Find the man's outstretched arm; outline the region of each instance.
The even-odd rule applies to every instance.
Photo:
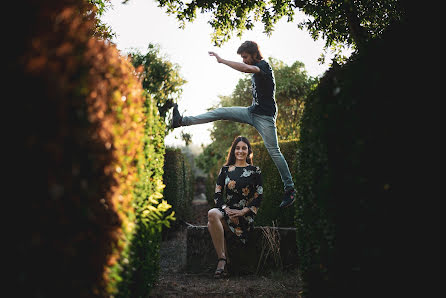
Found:
[[[210,56],[212,56],[216,57],[218,63],[222,63],[232,68],[241,72],[248,73],[256,73],[260,72],[260,71],[259,67],[253,65],[249,65],[241,62],[237,62],[223,59],[219,55],[214,52],[208,52]]]

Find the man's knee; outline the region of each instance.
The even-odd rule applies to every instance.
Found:
[[[268,152],[271,157],[278,157],[282,156],[282,154],[279,147],[277,146],[270,146],[266,147],[266,148]]]

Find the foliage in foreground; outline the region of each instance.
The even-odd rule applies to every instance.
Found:
[[[158,243],[161,227],[171,220],[163,215],[170,207],[162,198],[162,168],[164,151],[163,138],[164,128],[153,100],[145,94],[130,61],[121,55],[115,47],[104,41],[93,37],[96,22],[92,7],[85,1],[67,0],[63,1],[46,1],[44,6],[34,1],[25,1],[27,8],[23,15],[31,26],[16,27],[17,35],[12,40],[16,47],[7,64],[11,90],[15,91],[13,105],[15,111],[20,111],[22,125],[16,127],[15,163],[11,176],[20,192],[15,200],[23,221],[15,233],[21,238],[11,244],[18,255],[16,270],[12,273],[20,297],[63,297],[146,296],[157,273],[158,259]]]
[[[413,88],[407,88],[419,78],[413,75],[413,65],[406,63],[419,50],[415,48],[407,49],[406,45],[412,40],[410,27],[399,23],[386,32],[383,39],[374,41],[359,55],[355,56],[343,66],[335,66],[322,77],[319,85],[308,97],[301,122],[301,136],[297,152],[297,189],[296,212],[297,244],[303,280],[305,284],[305,297],[362,297],[395,296],[392,291],[398,287],[398,295],[405,286],[397,284],[395,278],[401,276],[403,265],[408,260],[400,257],[410,245],[399,241],[406,231],[412,233],[400,215],[410,203],[408,191],[414,190],[408,182],[413,180],[414,171],[407,169],[412,166],[414,152],[413,133],[407,126],[417,114],[408,104],[409,99],[418,100]]]

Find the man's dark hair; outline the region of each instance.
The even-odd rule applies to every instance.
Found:
[[[253,41],[246,41],[241,44],[237,51],[237,54],[247,53],[251,55],[255,60],[259,61],[263,59],[263,57],[260,51],[259,47],[257,43]]]

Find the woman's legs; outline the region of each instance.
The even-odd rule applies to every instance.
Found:
[[[210,233],[218,258],[227,258],[226,248],[226,244],[224,236],[224,227],[222,222],[223,216],[221,212],[216,208],[214,208],[208,211],[208,229]],[[226,262],[222,261],[218,261],[217,269],[224,268]]]

